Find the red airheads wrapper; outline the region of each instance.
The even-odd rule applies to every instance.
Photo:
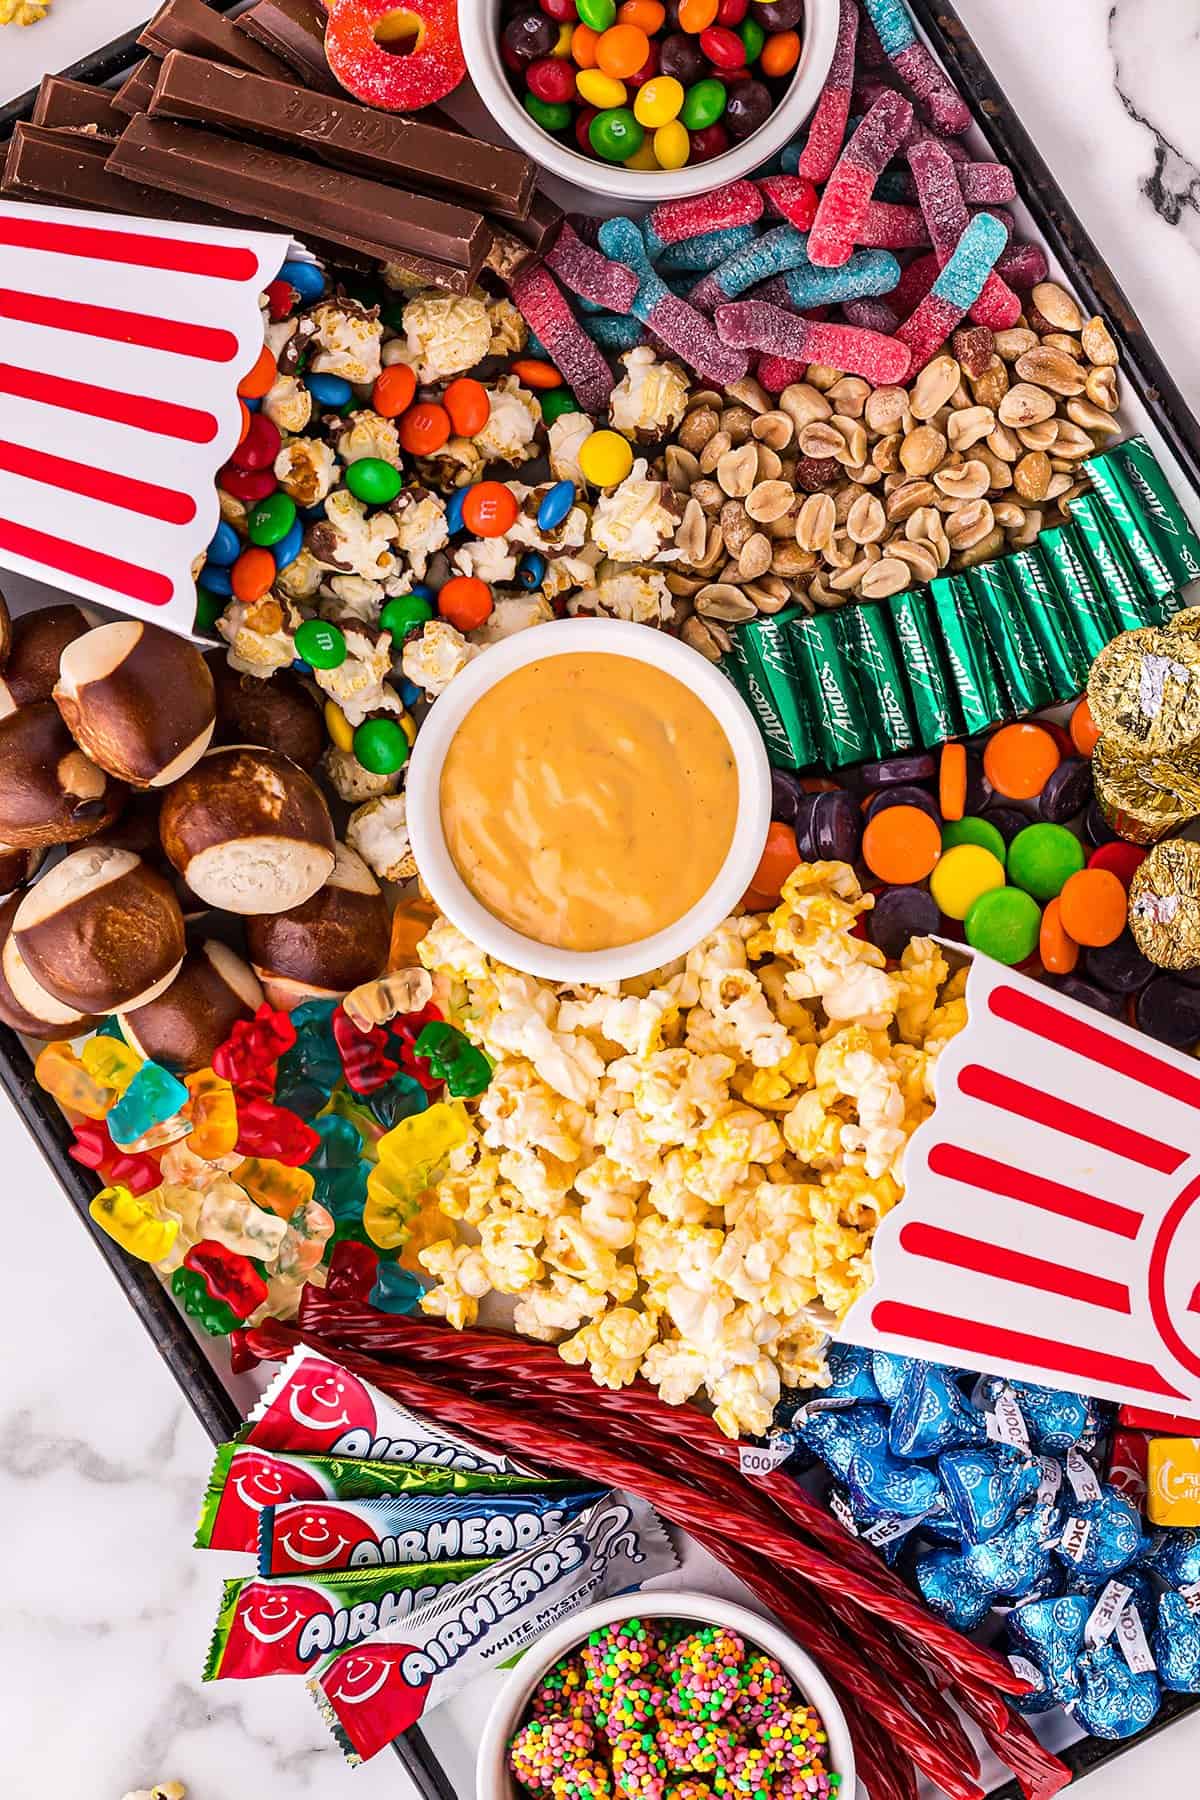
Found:
[[[235,1442],[219,1446],[211,1472],[195,1539],[195,1547],[257,1552],[259,1536],[259,1516],[263,1508],[292,1500],[371,1498],[404,1492],[439,1494],[479,1492],[508,1493],[528,1489],[529,1476],[437,1467],[432,1465],[281,1452]],[[548,1494],[578,1491],[579,1484],[539,1479],[539,1487]]]
[[[521,1550],[554,1533],[604,1492],[594,1487],[576,1495],[555,1497],[533,1492],[498,1494],[407,1494],[357,1501],[294,1501],[263,1509],[259,1516],[259,1571],[262,1576],[441,1562],[466,1558],[496,1558]]]
[[[537,1474],[526,1465],[413,1413],[329,1359],[301,1345],[292,1353],[251,1413],[238,1441],[271,1449],[410,1463],[428,1463],[461,1470]]]
[[[1144,1432],[1121,1428],[1113,1433],[1109,1450],[1107,1476],[1108,1482],[1140,1512],[1144,1512],[1147,1492],[1148,1435]]]

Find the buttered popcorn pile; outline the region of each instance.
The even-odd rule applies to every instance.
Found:
[[[460,1329],[475,1323],[480,1301],[491,1292],[516,1296],[514,1327],[524,1335],[555,1342],[566,1362],[589,1365],[598,1384],[618,1389],[642,1373],[671,1405],[703,1392],[728,1436],[766,1431],[782,1385],[822,1385],[826,1332],[871,1282],[870,1244],[877,1223],[903,1196],[898,1171],[907,1139],[932,1109],[932,1073],[939,1051],[966,1023],[964,980],[930,939],[913,939],[895,970],[853,927],[872,904],[847,863],[800,864],[771,914],[733,916],[679,963],[637,981],[601,989],[557,987],[496,964],[443,919],[434,924],[418,953],[463,1028],[496,1062],[491,1084],[472,1107],[474,1131],[416,1221],[420,1263],[437,1280],[422,1305]]]

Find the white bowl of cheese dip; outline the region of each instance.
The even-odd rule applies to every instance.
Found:
[[[525,973],[557,981],[613,982],[647,973],[687,953],[730,913],[748,887],[764,847],[770,818],[770,774],[762,739],[744,702],[718,669],[677,639],[634,623],[580,618],[533,627],[481,652],[436,701],[416,738],[406,786],[412,847],[421,877],[445,917],[488,954]]]

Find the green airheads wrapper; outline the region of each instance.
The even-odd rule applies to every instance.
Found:
[[[917,742],[908,694],[902,672],[900,654],[892,636],[888,614],[881,603],[849,604],[832,615],[835,635],[856,678],[864,706],[865,723],[875,740],[874,756],[884,758],[912,748]]]
[[[1069,524],[1042,534],[1037,541],[1037,553],[1045,562],[1053,581],[1068,609],[1070,618],[1081,648],[1089,663],[1100,653],[1115,634],[1113,619],[1103,591],[1084,554],[1077,530]]]
[[[1144,437],[1138,436],[1127,440],[1107,455],[1116,461],[1127,477],[1130,490],[1140,505],[1144,522],[1177,585],[1181,587],[1200,577],[1200,540],[1172,487],[1164,470]]]
[[[1104,592],[1116,631],[1131,630],[1158,623],[1164,617],[1162,603],[1141,583],[1125,549],[1114,536],[1102,509],[1094,497],[1084,494],[1070,502],[1070,519],[1075,526],[1086,557]]]
[[[1091,659],[1084,653],[1074,629],[1070,611],[1034,547],[1010,555],[1004,562],[1022,617],[1031,631],[1047,671],[1055,700],[1065,700],[1080,692],[1086,681]]]
[[[1153,595],[1161,600],[1174,599],[1178,584],[1154,541],[1142,507],[1135,496],[1124,467],[1115,455],[1110,452],[1088,459],[1085,465],[1113,535],[1121,542],[1142,584]]]
[[[891,597],[883,603],[888,613],[907,681],[917,742],[927,747],[958,735],[963,729],[956,715],[944,665],[944,657],[927,593],[910,589]]]
[[[1011,702],[1011,710],[1023,714],[1051,703],[1056,696],[1034,635],[1022,612],[1003,563],[998,562],[969,569],[966,577],[987,642],[993,653]]]
[[[1009,715],[1011,709],[994,670],[970,589],[962,576],[937,577],[929,586],[930,606],[938,628],[964,733],[970,735]]]
[[[795,667],[808,697],[817,725],[821,761],[831,769],[867,760],[873,753],[873,741],[866,729],[864,704],[855,675],[840,646],[832,614],[793,618],[786,627]]]

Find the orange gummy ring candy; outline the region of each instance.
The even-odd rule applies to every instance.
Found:
[[[945,743],[942,748],[939,763],[939,808],[944,819],[958,822],[964,815],[966,802],[967,780],[967,762],[965,746],[955,743]]]
[[[1039,725],[1030,722],[1005,725],[989,739],[984,750],[984,774],[993,789],[1005,798],[1022,800],[1036,798],[1062,759],[1060,749],[1053,736]]]
[[[467,69],[460,41],[455,0],[407,0],[400,6],[393,0],[331,0],[324,42],[326,57],[335,79],[357,99],[387,112],[415,111],[442,99],[463,81]],[[411,41],[413,47],[398,55],[397,49]]]
[[[942,847],[941,834],[936,822],[920,807],[896,805],[878,810],[865,825],[862,840],[862,858],[868,869],[881,880],[893,885],[907,885],[920,882],[931,873],[940,856]]]
[[[1060,898],[1056,897],[1047,903],[1042,916],[1039,937],[1039,952],[1042,965],[1048,973],[1067,974],[1073,971],[1078,961],[1079,945],[1067,932],[1062,924]]]
[[[1078,944],[1090,947],[1103,947],[1115,942],[1125,928],[1128,915],[1128,897],[1124,886],[1117,875],[1103,868],[1092,867],[1079,870],[1068,878],[1059,895],[1060,913],[1063,927]]]

